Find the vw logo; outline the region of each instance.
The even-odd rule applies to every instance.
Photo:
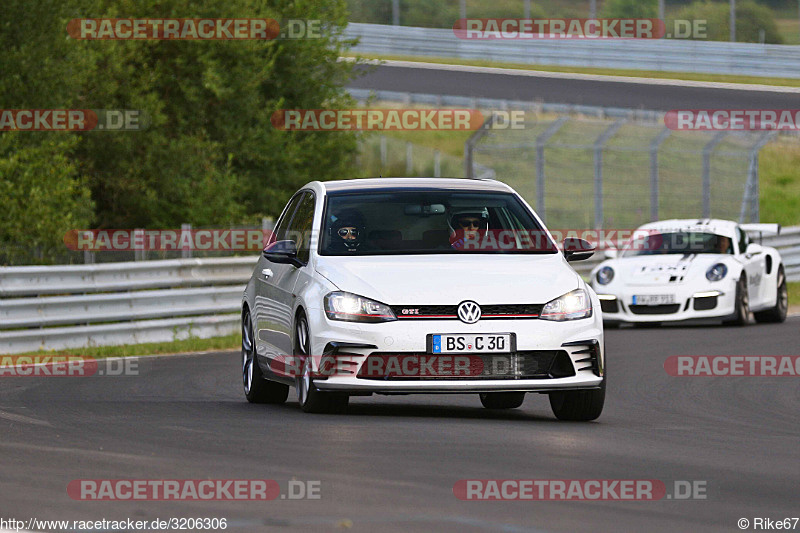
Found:
[[[457,313],[460,320],[465,323],[470,324],[476,323],[481,317],[481,310],[478,304],[472,301],[465,301],[460,303],[457,309]]]

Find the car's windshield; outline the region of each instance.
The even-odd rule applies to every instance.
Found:
[[[731,238],[717,234],[702,232],[687,232],[678,231],[674,232],[651,232],[644,236],[634,239],[624,250],[622,256],[627,257],[650,255],[711,253],[716,254],[733,254],[733,243]]]
[[[327,197],[319,250],[322,255],[446,254],[457,253],[556,253],[556,248],[543,229],[515,195],[508,193],[480,193],[434,190],[403,191],[336,194]]]

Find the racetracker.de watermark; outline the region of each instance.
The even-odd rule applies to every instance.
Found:
[[[703,500],[707,499],[707,482],[702,480],[676,480],[669,485],[662,480],[650,479],[470,479],[456,481],[453,487],[454,496],[460,500],[473,501],[515,501],[519,500],[540,501],[652,501],[665,499],[686,500],[694,499]]]
[[[138,131],[146,129],[150,123],[149,115],[141,110],[122,109],[118,110],[64,109],[0,109],[0,131]]]
[[[64,236],[64,243],[68,249],[76,251],[178,251],[182,250],[203,251],[261,251],[272,236],[272,232],[268,230],[248,229],[208,229],[204,230],[170,229],[151,230],[135,229],[97,230],[68,230]]]
[[[378,109],[355,108],[351,109],[281,109],[272,113],[271,122],[275,129],[293,131],[356,131],[360,130],[385,131],[420,131],[424,130],[443,131],[468,131],[480,129],[489,117],[494,117],[490,129],[497,130],[506,129],[517,130],[525,128],[525,112],[520,110],[484,112],[472,109]]]
[[[800,109],[685,109],[683,110],[671,110],[664,115],[664,125],[673,130],[692,131],[800,131]]]
[[[5,355],[0,357],[0,378],[7,377],[65,377],[116,376],[139,376],[139,364],[136,358],[107,358],[96,359],[88,356],[54,355],[29,356],[25,355]]]
[[[788,376],[795,377],[800,376],[800,356],[779,356],[763,355],[759,356],[727,355],[710,356],[706,355],[694,356],[671,356],[666,359],[663,366],[668,375],[679,377],[705,377],[714,376],[737,377],[784,377]]]
[[[663,20],[654,18],[634,18],[630,19],[614,18],[593,19],[589,18],[548,18],[536,19],[514,18],[461,18],[453,24],[453,32],[457,38],[469,40],[520,40],[543,39],[576,39],[581,40],[685,38],[702,39],[707,37],[707,20],[673,20],[671,30]]]
[[[297,500],[302,499],[321,499],[321,480],[289,480],[283,484],[271,479],[86,479],[72,480],[67,487],[67,494],[72,500],[98,501],[138,500],[143,501],[237,501],[269,501],[279,499]]]
[[[262,40],[285,39],[318,39],[323,37],[323,21],[319,19],[287,19],[279,21],[269,18],[81,18],[70,20],[67,25],[67,33],[72,39],[87,40]]]

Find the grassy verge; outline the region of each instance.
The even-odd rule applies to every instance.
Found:
[[[488,60],[410,56],[400,56],[365,54],[350,54],[351,57],[360,57],[370,59],[378,59],[425,62],[431,63],[503,68],[522,70],[587,74],[597,75],[670,79],[706,82],[770,85],[796,87],[800,87],[800,79],[696,73],[652,71],[645,70],[560,66],[500,62]]]
[[[50,351],[37,351],[19,355],[71,355],[97,358],[152,355],[170,354],[205,351],[239,349],[241,342],[241,337],[238,332],[230,335],[205,339],[193,338],[169,342],[137,344],[114,346],[103,346]]]
[[[789,297],[789,307],[800,311],[800,282],[787,282]]]

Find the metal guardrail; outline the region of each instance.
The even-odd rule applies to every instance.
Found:
[[[344,38],[360,38],[360,43],[354,47],[354,52],[401,56],[422,56],[501,61],[511,63],[702,73],[800,78],[800,46],[665,39],[652,40],[552,39],[506,40],[468,40],[457,38],[452,29],[440,29],[357,23],[350,23],[344,33]]]
[[[15,267],[0,267],[0,354],[106,345],[172,341],[192,336],[204,338],[229,334],[237,330],[243,289],[252,272],[256,257],[233,257],[133,262],[86,265]]]
[[[203,338],[228,334],[237,330],[243,288],[252,271],[256,257],[234,257],[117,263],[93,265],[0,268],[0,314],[0,354],[106,345],[172,341],[192,336]],[[784,229],[778,237],[763,238],[763,243],[780,249],[789,281],[800,281],[800,225]],[[601,251],[592,258],[573,265],[584,278],[604,258]]]

